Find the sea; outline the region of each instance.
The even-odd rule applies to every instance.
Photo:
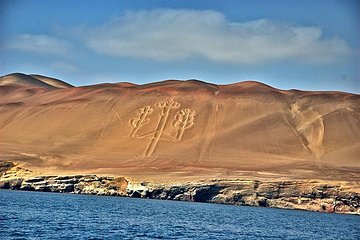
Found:
[[[0,239],[307,239],[360,239],[360,216],[267,208],[173,201],[100,196],[53,193],[0,190]]]

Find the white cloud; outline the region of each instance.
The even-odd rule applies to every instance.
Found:
[[[22,50],[29,51],[37,53],[54,54],[58,54],[62,55],[67,54],[70,48],[70,44],[66,41],[47,35],[22,34],[17,36],[10,40],[6,46],[9,48]]]
[[[197,56],[206,58],[212,61],[239,64],[251,64],[283,59],[294,59],[306,62],[331,62],[342,56],[347,54],[350,50],[345,41],[337,37],[325,38],[320,27],[308,26],[296,26],[274,22],[264,19],[245,22],[229,22],[221,13],[213,11],[178,10],[166,9],[161,10],[129,12],[99,27],[83,29],[80,34],[87,46],[102,54],[124,57],[145,58],[161,61],[167,61],[182,60]]]

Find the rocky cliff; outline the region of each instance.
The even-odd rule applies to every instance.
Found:
[[[202,181],[194,183],[172,184],[164,184],[144,182],[140,183],[132,182],[122,177],[115,178],[107,176],[85,175],[57,176],[38,176],[26,178],[18,178],[5,170],[0,178],[0,189],[52,192],[82,194],[117,196],[155,199],[200,202],[216,203],[240,205],[305,210],[325,212],[330,212],[360,214],[360,187],[359,183],[343,182],[299,181],[268,181],[246,180],[213,180]]]

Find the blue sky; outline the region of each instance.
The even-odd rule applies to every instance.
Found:
[[[35,73],[59,78],[76,85],[85,85],[103,82],[126,82],[144,83],[168,79],[198,79],[214,83],[223,84],[249,80],[257,80],[282,89],[325,90],[335,90],[360,93],[359,55],[360,30],[360,1],[340,0],[285,1],[281,0],[235,1],[161,1],[61,0],[1,0],[1,76],[13,72]]]

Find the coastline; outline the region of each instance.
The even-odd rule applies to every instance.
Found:
[[[359,191],[360,187],[357,182],[307,180],[287,181],[263,181],[248,179],[217,179],[183,183],[177,183],[135,182],[131,181],[124,177],[103,176],[91,175],[38,176],[26,177],[17,177],[12,174],[6,174],[9,169],[4,169],[0,177],[0,189],[65,193],[127,197],[196,202],[201,202],[249,206],[266,207],[334,213],[340,213],[360,215],[360,196]]]

